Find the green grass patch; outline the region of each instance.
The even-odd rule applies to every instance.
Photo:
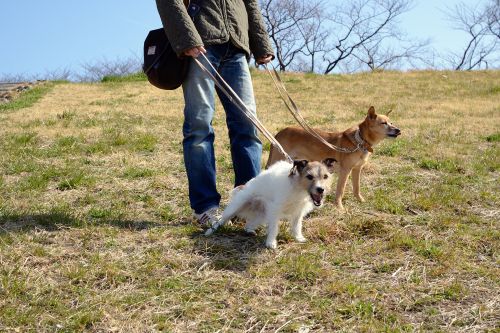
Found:
[[[344,307],[339,307],[337,311],[346,319],[356,318],[363,319],[369,319],[374,317],[375,313],[375,307],[373,303],[369,301],[360,300],[349,305]]]
[[[108,128],[104,130],[103,131],[103,136],[106,142],[112,146],[123,146],[127,144],[130,140],[131,135],[130,133],[126,133],[125,131],[118,128]]]
[[[487,94],[496,95],[496,94],[500,94],[500,86],[497,85],[492,87],[487,90]]]
[[[95,154],[106,154],[111,152],[111,146],[108,142],[104,141],[98,141],[87,144],[84,149],[86,153],[90,155]]]
[[[12,175],[18,175],[25,172],[32,172],[40,167],[40,164],[36,161],[34,161],[32,157],[24,154],[20,154],[17,159],[10,159],[2,162],[2,167],[5,174]]]
[[[382,155],[385,156],[389,156],[393,157],[402,155],[400,154],[407,149],[407,143],[403,140],[396,139],[398,140],[385,142],[379,147],[377,147],[376,154]]]
[[[51,175],[46,172],[44,172],[40,174],[34,174],[30,175],[24,179],[21,183],[19,187],[21,191],[32,190],[45,190],[48,184],[51,179]]]
[[[155,149],[156,145],[158,142],[158,140],[156,136],[152,134],[148,133],[138,133],[133,139],[130,145],[133,150],[140,152],[153,152]]]
[[[30,169],[28,174],[21,178],[18,184],[18,189],[21,191],[42,191],[46,189],[50,182],[58,182],[57,189],[63,191],[77,188],[77,187],[89,185],[93,183],[93,178],[85,174],[84,170],[79,170],[78,167],[71,164],[69,164],[62,167],[49,166],[41,165],[37,165]]]
[[[90,185],[94,183],[94,178],[88,175],[82,170],[76,170],[66,175],[61,177],[62,178],[59,182],[56,188],[61,191],[71,190]]]
[[[412,173],[415,172],[411,169],[406,168],[400,171],[396,174],[392,174],[388,177],[381,179],[381,183],[384,184],[387,189],[392,190],[397,190],[405,192],[409,191],[413,191],[414,186],[416,186],[419,181],[418,177]]]
[[[138,152],[154,152],[158,139],[155,135],[145,132],[138,132],[128,128],[121,129],[119,128],[104,128],[102,135],[96,142],[89,144],[86,148],[87,152],[92,153],[107,153],[112,149],[123,149]]]
[[[390,239],[389,243],[389,247],[395,248],[393,247],[399,248],[403,250],[412,250],[417,254],[423,257],[428,259],[437,260],[443,258],[443,251],[440,246],[438,242],[423,239],[419,239],[405,234],[396,234]]]
[[[146,168],[132,166],[127,168],[126,168],[123,174],[123,177],[126,178],[132,179],[145,178],[153,176],[155,174],[154,170],[153,170]]]
[[[79,118],[75,120],[75,122],[78,127],[85,128],[89,128],[96,127],[98,126],[100,122],[98,118],[94,116],[85,115],[85,116]]]
[[[80,140],[80,139],[74,136],[64,136],[66,137],[62,137],[58,138],[56,142],[57,146],[61,147],[62,148],[71,148],[75,146]]]
[[[38,141],[38,134],[35,132],[23,132],[25,133],[16,134],[11,136],[6,139],[9,143],[10,148],[13,149],[24,147],[30,145],[35,145]]]
[[[453,173],[455,172],[459,172],[463,170],[460,166],[459,162],[455,160],[451,159],[440,159],[424,158],[419,162],[418,166],[423,169],[431,170],[435,170]]]
[[[147,76],[142,72],[137,72],[137,73],[120,76],[104,76],[101,81],[103,83],[121,83],[134,82],[138,82],[147,81]]]
[[[458,301],[467,295],[467,291],[463,284],[456,282],[452,283],[452,284],[445,286],[440,294],[447,300]]]
[[[278,264],[284,274],[285,278],[291,281],[299,281],[305,284],[314,284],[314,282],[322,277],[327,272],[323,272],[319,258],[315,255],[310,253],[300,253],[298,254],[292,254],[279,260]]]
[[[177,215],[169,204],[163,204],[159,209],[159,215],[161,218],[163,220],[169,222],[167,221],[172,221],[177,218]]]
[[[495,172],[500,170],[500,150],[496,147],[491,147],[481,152],[479,156],[472,161],[472,164],[476,173],[486,175],[491,172]]]
[[[405,206],[400,197],[395,197],[393,192],[389,191],[385,189],[376,189],[374,193],[372,201],[376,209],[380,211],[385,212],[392,214],[396,214],[405,215]]]
[[[428,211],[446,208],[460,208],[467,201],[469,193],[462,190],[462,187],[457,186],[454,184],[434,184],[433,188],[425,188],[415,194],[413,202],[419,208]]]
[[[489,142],[500,142],[500,133],[495,133],[490,135],[489,134],[486,138],[486,141]]]
[[[112,216],[112,214],[111,210],[102,208],[101,208],[94,207],[90,209],[88,215],[90,218],[97,219],[103,219],[108,218]]]

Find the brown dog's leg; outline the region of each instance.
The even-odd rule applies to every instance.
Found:
[[[344,210],[343,203],[342,205],[342,200],[347,180],[348,177],[350,173],[350,170],[345,168],[340,168],[339,173],[336,191],[336,204],[339,210],[342,211]]]
[[[364,202],[365,200],[361,194],[360,193],[360,179],[361,175],[362,167],[358,168],[354,168],[352,171],[352,179],[353,193],[356,198],[361,202]]]

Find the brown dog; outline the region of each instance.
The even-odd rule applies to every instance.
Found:
[[[320,161],[333,156],[338,162],[338,168],[339,174],[336,192],[336,204],[339,209],[343,210],[342,200],[348,176],[352,173],[352,178],[353,192],[356,198],[362,202],[365,200],[360,193],[360,176],[362,168],[367,162],[368,158],[373,151],[372,147],[377,144],[386,137],[395,138],[401,134],[401,130],[391,124],[388,117],[384,115],[377,115],[373,106],[371,106],[364,121],[356,127],[352,127],[342,132],[329,132],[316,130],[326,141],[335,146],[350,149],[360,148],[356,151],[351,153],[344,153],[333,150],[309,134],[304,129],[293,127],[289,127],[282,130],[276,135],[276,138],[287,152],[294,160],[299,159],[304,159],[312,161]],[[275,147],[271,147],[270,153],[266,168],[279,160],[285,159]]]

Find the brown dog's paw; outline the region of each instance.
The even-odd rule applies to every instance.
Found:
[[[358,200],[359,201],[362,203],[366,201],[363,196],[359,194],[359,195],[356,196],[356,197]]]
[[[346,211],[342,203],[337,202],[335,205],[337,209],[338,212],[341,213],[345,213]]]

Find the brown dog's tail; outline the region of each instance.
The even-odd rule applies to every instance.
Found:
[[[274,156],[277,154],[281,154],[271,143],[270,146],[270,150],[268,159],[266,165],[265,169],[267,169],[273,164],[279,160],[279,156]],[[281,143],[280,140],[280,134],[284,131],[282,130],[275,135],[276,140]],[[276,157],[276,161],[275,159]]]
[[[286,158],[280,154],[282,153],[271,144],[270,146],[270,150],[268,159],[266,164],[265,169],[267,169],[273,164],[280,160],[284,160]],[[283,136],[284,134],[286,137],[287,129],[287,128],[280,130],[275,136],[275,138],[279,143],[283,145],[283,144],[280,140]]]

